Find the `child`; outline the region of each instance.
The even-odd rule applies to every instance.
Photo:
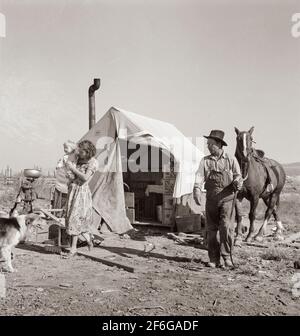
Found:
[[[65,214],[65,208],[67,200],[68,188],[69,184],[75,177],[74,173],[67,167],[67,162],[76,163],[77,159],[77,144],[69,140],[63,144],[65,155],[59,160],[55,171],[55,175],[56,179],[54,192],[53,195],[53,209],[64,209],[64,211],[57,215],[57,217],[64,217]]]

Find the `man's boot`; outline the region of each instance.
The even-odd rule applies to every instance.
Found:
[[[206,266],[210,268],[220,268],[222,266],[220,262],[220,261],[213,262],[211,261],[207,263]]]
[[[223,257],[224,261],[224,266],[227,268],[234,268],[234,266],[229,257]]]

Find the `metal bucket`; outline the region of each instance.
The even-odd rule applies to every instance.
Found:
[[[23,173],[25,177],[30,178],[39,178],[41,175],[41,171],[36,169],[24,169]]]

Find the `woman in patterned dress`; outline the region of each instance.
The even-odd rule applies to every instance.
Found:
[[[92,197],[88,183],[89,181],[96,171],[98,167],[98,162],[94,157],[96,153],[96,148],[90,141],[84,140],[78,144],[78,158],[77,163],[67,162],[67,168],[73,172],[75,177],[69,186],[66,216],[66,233],[72,237],[71,249],[68,256],[73,256],[77,250],[77,246],[78,236],[81,235],[86,239],[90,250],[93,245],[91,233],[93,224]]]

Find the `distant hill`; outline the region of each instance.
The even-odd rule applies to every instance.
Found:
[[[293,163],[283,164],[283,166],[287,175],[290,176],[300,176],[300,162],[295,162]]]

